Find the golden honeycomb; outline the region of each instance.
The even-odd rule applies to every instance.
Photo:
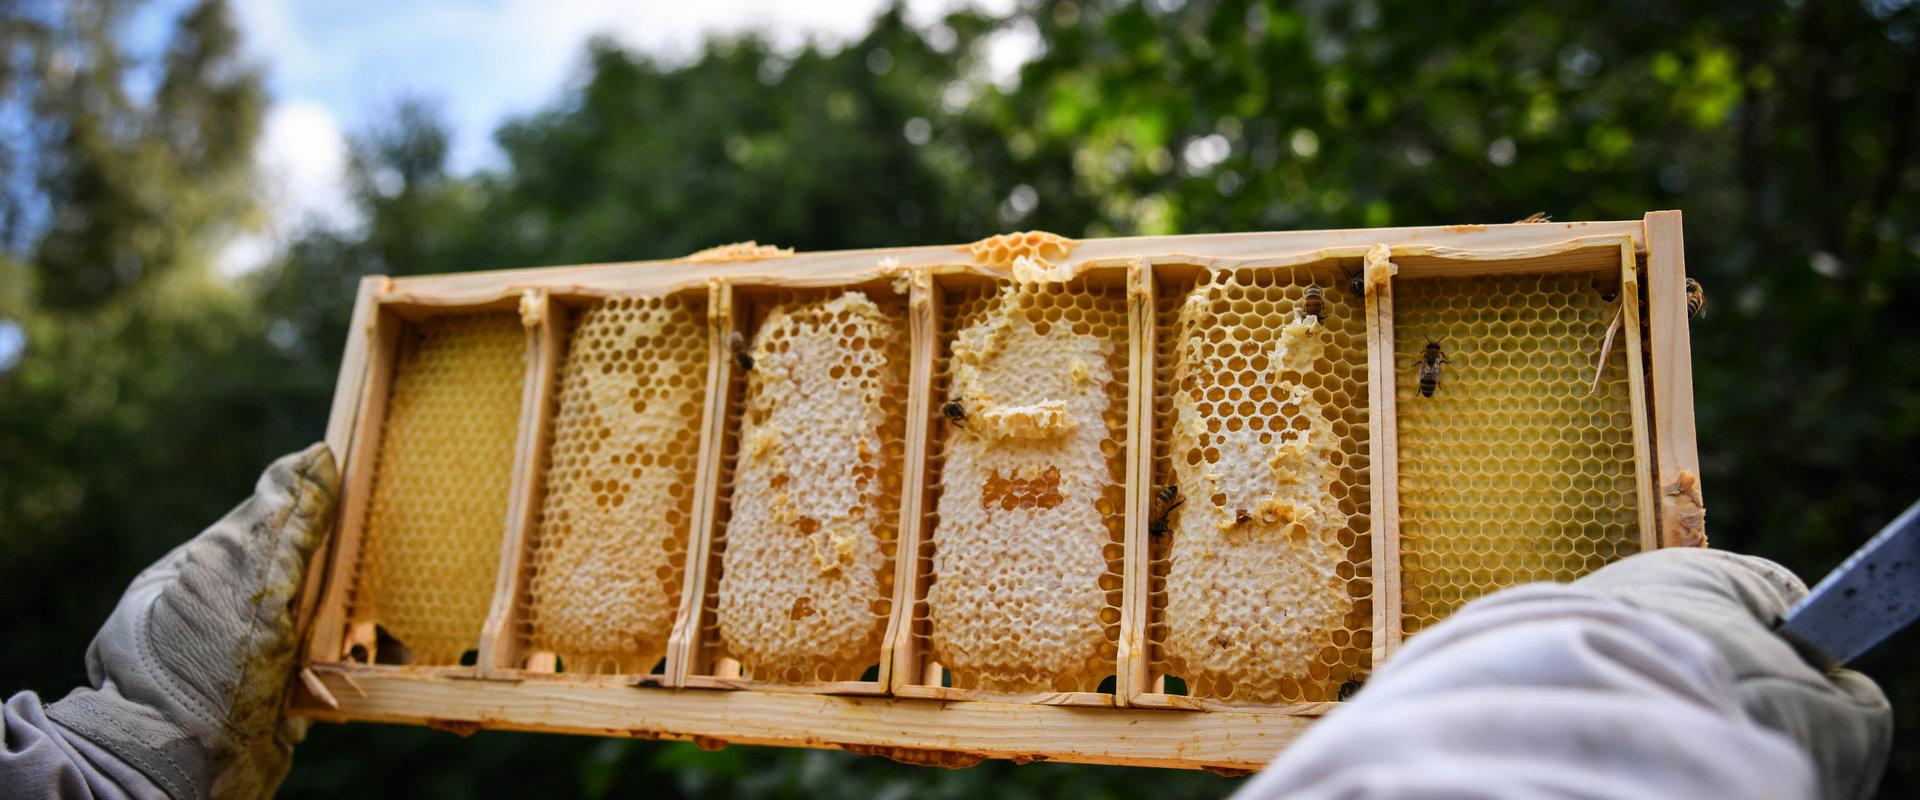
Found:
[[[1190,696],[1225,702],[1266,703],[1333,700],[1344,682],[1363,676],[1370,667],[1372,634],[1367,333],[1364,302],[1331,264],[1317,275],[1304,268],[1205,270],[1193,278],[1164,283],[1157,310],[1155,493],[1177,490],[1170,515],[1157,497],[1155,514],[1165,515],[1165,530],[1150,534],[1150,674],[1181,677]]]
[[[1570,580],[1639,549],[1632,421],[1624,339],[1615,343],[1596,393],[1589,388],[1603,337],[1618,308],[1618,280],[1611,287],[1587,274],[1398,279],[1394,286],[1395,385],[1398,420],[1403,626],[1410,633],[1435,623],[1470,599],[1524,581]],[[1430,342],[1441,346],[1441,377],[1430,398],[1421,393],[1418,364]]]
[[[457,665],[466,651],[475,649],[492,600],[503,537],[524,377],[525,334],[517,314],[488,312],[438,317],[413,325],[399,345],[382,437],[379,444],[357,578],[349,612],[351,619],[376,622],[411,651],[414,666]]]
[[[1041,231],[1029,231],[991,236],[969,245],[967,249],[977,263],[1001,269],[1010,269],[1017,259],[1028,259],[1039,262],[1058,262],[1064,260],[1078,243],[1059,235]]]
[[[555,653],[567,671],[621,674],[647,673],[663,656],[679,601],[692,515],[709,354],[704,293],[600,300],[582,312],[571,330],[561,373],[539,523],[530,548],[530,583],[525,650]]]
[[[1124,287],[1114,274],[1105,282],[1011,282],[951,292],[942,312],[943,339],[933,420],[939,454],[928,467],[937,499],[930,511],[930,552],[921,564],[924,599],[916,605],[915,634],[923,636],[921,652],[948,670],[947,680],[954,689],[1009,693],[1096,691],[1115,673],[1121,587],[1128,374],[1128,314]],[[957,402],[965,418],[951,421],[943,406]]]
[[[904,453],[906,388],[910,340],[902,301],[884,293],[851,290],[781,298],[769,303],[751,343],[724,526],[715,543],[719,573],[713,601],[718,654],[738,662],[747,679],[793,684],[856,681],[878,664],[891,604]]]

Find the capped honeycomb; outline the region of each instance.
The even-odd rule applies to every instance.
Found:
[[[1403,624],[1408,633],[1432,625],[1472,598],[1521,582],[1573,579],[1639,549],[1632,420],[1624,338],[1613,347],[1596,392],[1589,389],[1604,334],[1619,308],[1617,279],[1610,287],[1588,275],[1529,275],[1397,280],[1394,287],[1396,400],[1398,418]],[[1440,346],[1441,376],[1430,397],[1422,394],[1419,365],[1430,342]]]
[[[1121,587],[1128,365],[1128,316],[1124,287],[1116,283],[1091,284],[1083,278],[1068,282],[1004,282],[992,287],[953,292],[944,311],[941,375],[933,423],[940,436],[936,491],[924,600],[916,610],[916,630],[926,635],[924,652],[947,669],[951,688],[1009,693],[1095,691],[1115,672]],[[947,404],[956,403],[964,418],[950,419]]]
[[[525,333],[517,314],[487,312],[438,317],[413,325],[400,342],[374,474],[356,584],[350,602],[350,619],[377,622],[411,651],[414,666],[453,665],[476,646],[492,600],[505,524],[524,378]]]
[[[663,657],[678,605],[692,517],[709,352],[703,293],[601,300],[582,312],[571,331],[561,374],[539,524],[531,545],[526,650],[553,652],[567,671],[621,674],[647,673]]]
[[[1364,302],[1331,267],[1317,277],[1304,269],[1206,270],[1161,292],[1158,311],[1155,492],[1177,491],[1171,501],[1156,496],[1155,511],[1166,523],[1152,525],[1149,638],[1151,672],[1183,678],[1190,696],[1228,702],[1269,703],[1333,700],[1344,682],[1362,676],[1370,666],[1372,634],[1367,333]]]
[[[854,290],[823,295],[795,296],[771,303],[752,338],[730,496],[730,513],[719,541],[716,631],[721,654],[740,663],[743,677],[790,684],[857,680],[878,663],[891,604],[904,448],[909,338],[903,304],[895,297]]]

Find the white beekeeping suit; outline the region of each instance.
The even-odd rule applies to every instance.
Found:
[[[1510,589],[1469,604],[1447,621],[1415,636],[1351,703],[1313,727],[1236,796],[1240,798],[1579,798],[1590,800],[1657,798],[1865,798],[1877,788],[1891,739],[1891,708],[1876,684],[1855,671],[1814,669],[1771,630],[1771,623],[1807,591],[1790,572],[1766,560],[1718,551],[1677,548],[1644,554],[1613,564],[1572,585],[1538,584]]]

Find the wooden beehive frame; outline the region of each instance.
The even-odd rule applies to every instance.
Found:
[[[333,537],[315,562],[301,599],[304,667],[289,700],[289,712],[321,719],[425,724],[465,732],[481,727],[757,744],[835,747],[920,763],[963,765],[984,757],[1246,770],[1262,765],[1331,703],[1239,708],[1170,695],[1148,681],[1146,554],[1151,486],[1156,270],[1166,267],[1285,267],[1356,261],[1380,246],[1404,277],[1588,272],[1620,275],[1633,414],[1637,497],[1642,547],[1705,544],[1694,430],[1680,214],[1655,211],[1636,221],[1455,226],[1156,237],[1068,242],[1040,263],[1076,271],[1097,266],[1126,271],[1130,311],[1125,573],[1114,695],[1007,697],[940,689],[935,675],[911,674],[921,663],[908,616],[915,599],[926,480],[940,276],[1007,277],[1005,264],[980,263],[967,247],[924,247],[791,255],[760,248],[722,257],[403,278],[368,277],[361,283],[325,438],[343,465],[342,499]],[[697,663],[732,358],[725,337],[736,327],[734,289],[815,289],[859,285],[889,285],[906,297],[912,343],[905,471],[892,610],[877,680],[826,686],[778,686],[728,679]],[[708,292],[709,365],[693,532],[679,610],[662,675],[624,676],[560,674],[523,651],[517,635],[526,580],[526,546],[536,521],[560,358],[574,308],[592,299],[688,291]],[[481,309],[518,309],[527,330],[526,383],[495,598],[471,667],[424,668],[350,663],[342,657],[350,640],[371,635],[350,627],[348,604],[397,347],[409,323],[438,314]],[[1394,395],[1393,293],[1390,279],[1367,291],[1375,669],[1401,645]]]

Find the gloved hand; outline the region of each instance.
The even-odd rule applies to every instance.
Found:
[[[334,505],[338,478],[332,452],[322,443],[274,462],[259,479],[253,496],[195,538],[178,547],[136,577],[89,648],[86,659],[91,688],[79,688],[46,709],[50,718],[133,766],[174,797],[257,797],[272,794],[290,767],[291,749],[303,733],[279,714],[296,647],[290,603],[296,599],[310,555],[323,536]]]
[[[1866,798],[1875,792],[1891,746],[1892,718],[1889,702],[1878,686],[1863,674],[1847,669],[1818,670],[1800,657],[1791,645],[1772,631],[1773,624],[1809,590],[1793,573],[1767,559],[1708,549],[1670,547],[1619,561],[1575,582],[1574,586],[1596,591],[1668,618],[1708,640],[1728,662],[1743,709],[1758,723],[1797,740],[1811,755],[1827,799]]]

